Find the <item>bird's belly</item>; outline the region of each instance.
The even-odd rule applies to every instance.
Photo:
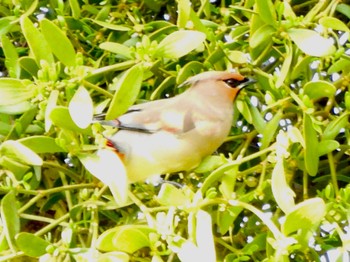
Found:
[[[168,132],[159,132],[151,134],[127,131],[121,130],[112,139],[125,156],[124,160],[130,182],[142,181],[156,175],[193,169],[199,164],[203,157],[212,153],[221,145],[225,136],[220,134],[220,137],[211,136],[209,137],[196,133],[196,134],[187,133],[178,135]],[[192,136],[190,140],[188,136]]]

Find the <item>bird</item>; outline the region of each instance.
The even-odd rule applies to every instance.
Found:
[[[144,181],[157,175],[191,170],[198,166],[204,157],[212,154],[222,145],[229,133],[232,126],[233,116],[233,104],[238,94],[246,86],[255,81],[236,72],[220,71],[207,71],[191,77],[179,86],[190,86],[187,90],[177,96],[147,102],[131,106],[126,113],[113,120],[102,120],[100,125],[107,125],[115,127],[119,130],[107,139],[107,146],[115,151],[122,160],[125,166],[129,183]]]

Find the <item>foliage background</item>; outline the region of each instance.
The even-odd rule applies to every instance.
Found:
[[[348,261],[349,255],[349,127],[348,121],[350,108],[349,77],[350,60],[348,50],[350,6],[346,1],[274,1],[270,0],[224,1],[161,1],[157,0],[125,1],[14,1],[2,0],[0,8],[1,63],[0,94],[0,190],[1,196],[0,261],[23,259],[69,261],[216,261]],[[200,71],[233,69],[254,77],[257,81],[253,88],[244,90],[236,104],[232,133],[216,155],[206,158],[198,168],[190,172],[165,177],[184,186],[180,187],[169,184],[157,185],[142,183],[129,186],[131,200],[126,200],[127,188],[123,179],[123,169],[117,159],[104,150],[104,138],[114,131],[92,122],[92,115],[107,111],[107,117],[112,118],[124,112],[131,104],[175,95],[184,90],[174,87]]]

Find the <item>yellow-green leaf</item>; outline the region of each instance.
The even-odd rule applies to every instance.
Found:
[[[54,55],[66,66],[75,66],[76,62],[76,54],[73,46],[71,42],[67,37],[65,32],[52,22],[46,19],[42,19],[40,22],[40,26],[43,34]]]
[[[318,143],[317,134],[313,126],[313,124],[310,116],[305,113],[304,115],[303,132],[305,144],[304,152],[305,166],[307,171],[311,176],[315,176],[317,174],[318,170],[319,161],[318,148]]]
[[[4,142],[3,142],[0,147],[0,153],[7,156],[26,164],[33,165],[41,166],[43,162],[41,158],[33,151],[19,142],[19,141],[12,140],[8,140]]]
[[[198,31],[186,30],[180,30],[182,31],[177,31],[165,37],[159,44],[156,53],[156,57],[162,57],[174,59],[179,58],[187,54],[202,45],[206,37],[204,33]]]
[[[330,29],[342,31],[349,32],[350,30],[346,24],[340,20],[334,17],[330,17],[326,16],[327,17],[322,17],[319,22],[320,22],[321,25],[327,28],[332,28]]]
[[[336,51],[336,49],[331,38],[327,38],[323,37],[315,31],[307,29],[297,29],[293,28],[288,30],[288,34],[298,47],[298,48],[302,50],[305,54],[318,57],[322,57],[326,56],[331,55]]]
[[[54,62],[54,58],[52,54],[52,52],[45,38],[41,32],[37,29],[28,17],[22,16],[20,21],[21,25],[22,31],[32,52],[34,55],[37,64],[40,65],[40,61],[43,60],[47,61],[50,64]]]
[[[313,198],[304,201],[296,205],[286,217],[286,219],[282,225],[282,231],[286,236],[300,229],[305,230],[312,230],[319,226],[320,223],[326,213],[326,206],[324,202],[321,198]]]
[[[115,118],[125,113],[130,106],[133,105],[139,93],[141,86],[143,78],[143,71],[141,65],[135,65],[122,74],[122,76],[115,83],[116,87],[116,91],[114,95],[110,106],[106,114],[106,119],[110,120]]]
[[[33,88],[30,81],[10,78],[0,78],[0,106],[12,105],[21,103],[33,97],[34,93],[34,90],[30,88],[32,87]]]
[[[327,97],[329,98],[334,96],[336,91],[336,90],[335,86],[331,83],[326,81],[320,80],[317,81],[309,82],[304,85],[304,93],[309,96],[310,99],[318,99],[323,97]]]

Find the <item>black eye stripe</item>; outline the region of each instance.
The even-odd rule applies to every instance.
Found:
[[[247,78],[245,78],[241,80],[239,80],[231,78],[231,79],[222,80],[225,82],[225,83],[232,87],[237,87],[241,84],[246,82],[250,80]]]

